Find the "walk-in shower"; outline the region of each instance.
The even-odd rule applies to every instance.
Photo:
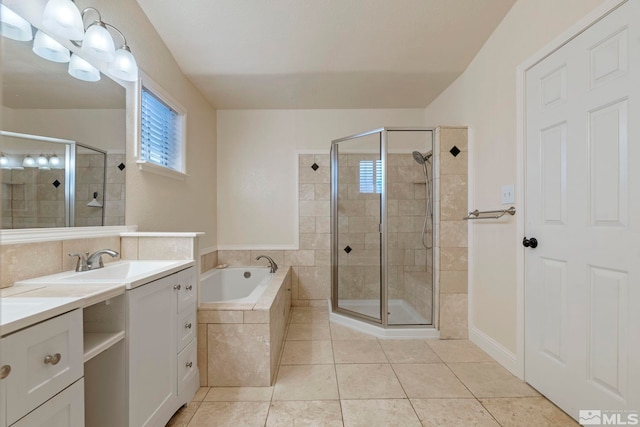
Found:
[[[433,177],[433,128],[397,128],[382,128],[332,141],[331,160],[332,312],[388,329],[403,327],[429,327],[434,324]]]

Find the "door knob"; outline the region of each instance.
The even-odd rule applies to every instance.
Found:
[[[534,249],[538,246],[538,242],[537,239],[532,237],[533,238],[527,239],[526,236],[525,236],[522,242],[523,246],[525,247],[529,247],[533,249]]]

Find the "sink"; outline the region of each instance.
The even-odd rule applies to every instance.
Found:
[[[103,268],[82,272],[69,271],[52,275],[32,279],[18,282],[15,284],[34,284],[50,286],[51,285],[85,285],[120,284],[124,285],[129,289],[192,265],[193,261],[159,260],[133,260],[108,263]]]

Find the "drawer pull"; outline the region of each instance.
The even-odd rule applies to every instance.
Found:
[[[57,353],[52,356],[50,355],[45,356],[44,361],[45,364],[57,365],[60,362],[61,358],[61,354],[59,353]]]
[[[179,283],[178,285],[174,285],[173,288],[175,290],[179,290],[181,289],[181,285]]]
[[[186,365],[187,368],[191,368],[193,364],[191,363],[193,362],[187,362]]]
[[[193,288],[193,286],[191,285],[187,285],[186,288],[186,290],[191,291]]]
[[[9,365],[2,365],[4,366],[0,367],[0,380],[3,379],[7,378],[11,372],[11,366]]]
[[[185,328],[187,329],[191,329],[192,327],[192,323],[190,322],[186,324],[185,323]]]

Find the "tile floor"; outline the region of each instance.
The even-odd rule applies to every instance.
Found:
[[[531,426],[540,427],[578,426],[574,421],[533,389],[512,375],[471,342],[464,340],[381,340],[329,322],[327,309],[294,307],[292,311],[276,382],[272,387],[201,387],[192,402],[176,413],[167,426],[198,427],[228,426],[235,427],[268,426],[370,427],[453,426]]]

